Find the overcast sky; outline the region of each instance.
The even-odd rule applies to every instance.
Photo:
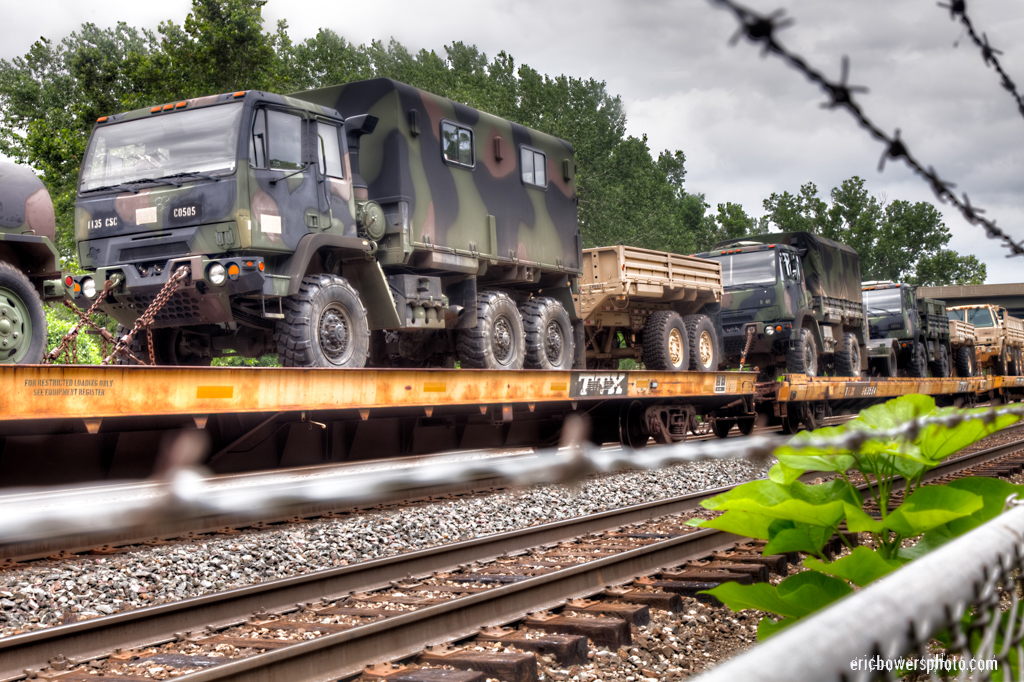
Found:
[[[449,0],[442,4],[405,0],[377,0],[359,3],[321,0],[270,0],[263,14],[271,22],[287,19],[292,39],[299,42],[326,26],[355,43],[394,37],[411,50],[432,49],[443,54],[443,46],[457,40],[476,45],[490,57],[502,49],[544,74],[599,78],[625,102],[630,134],[646,134],[652,151],[681,149],[687,156],[687,191],[705,193],[710,204],[737,201],[752,215],[763,215],[762,200],[773,192],[796,191],[803,182],[814,181],[822,195],[853,174],[865,178],[870,192],[887,198],[937,202],[927,186],[897,162],[876,170],[883,149],[858,128],[849,114],[819,108],[824,96],[799,74],[745,42],[727,45],[737,26],[732,15],[701,0]],[[926,165],[931,165],[1019,240],[1024,233],[1024,119],[962,31],[933,0],[747,0],[750,7],[766,11],[783,8],[798,22],[781,34],[782,41],[829,75],[837,78],[843,54],[852,60],[851,82],[870,88],[859,100],[867,114],[886,131],[900,128],[908,147]],[[83,2],[79,0],[6,1],[0,29],[0,59],[22,55],[40,35],[58,41],[87,20],[105,28],[119,21],[153,29],[165,18],[181,23],[191,6],[190,0]],[[1005,69],[1024,86],[1024,47],[1015,40],[1024,26],[1024,2],[971,0],[970,17],[999,49]],[[988,282],[1024,281],[1024,258],[1005,259],[1005,251],[947,206],[939,206],[953,234],[951,246],[988,264]]]

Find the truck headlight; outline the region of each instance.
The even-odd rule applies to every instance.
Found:
[[[96,284],[94,279],[90,278],[83,278],[81,286],[82,286],[82,290],[86,297],[90,298],[90,299],[94,297],[96,293]]]
[[[774,327],[770,324],[765,326],[764,333],[767,336],[772,336],[775,332]]]
[[[223,265],[219,263],[212,263],[207,270],[207,279],[213,284],[219,286],[224,284],[227,278],[227,273]]]

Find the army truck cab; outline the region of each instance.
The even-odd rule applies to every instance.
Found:
[[[41,180],[30,169],[0,160],[0,363],[33,364],[42,362],[46,350],[47,332],[44,302],[62,298],[59,254],[53,242],[55,235],[55,215],[51,199]]]
[[[819,375],[859,376],[867,367],[867,358],[861,349],[866,344],[864,314],[861,301],[859,259],[855,250],[842,244],[805,232],[758,235],[720,242],[713,251],[697,255],[721,262],[723,290],[721,316],[726,364],[739,367],[741,359],[747,364],[757,366],[764,378],[774,378],[784,373]]]
[[[91,273],[74,281],[68,292],[83,309],[102,295],[100,309],[129,328],[152,303],[172,273],[187,265],[189,275],[153,318],[154,364],[208,364],[211,358],[231,354],[253,357],[276,352],[288,366],[359,367],[366,365],[453,366],[488,368],[570,368],[576,355],[573,325],[580,321],[573,300],[581,261],[572,147],[564,141],[386,78],[287,95],[247,91],[184,100],[101,118],[96,124],[82,165],[76,205],[76,238],[81,266]],[[148,356],[147,343],[139,343],[135,353]]]
[[[932,377],[950,377],[953,358],[950,342],[950,331],[944,302],[933,299],[916,297],[916,286],[888,281],[870,281],[863,284],[863,300],[869,324],[868,359],[873,369],[882,377],[896,377],[899,373],[911,377],[927,377],[930,369]],[[962,372],[970,371],[972,365],[967,357],[956,357]],[[958,349],[966,354],[966,349]]]

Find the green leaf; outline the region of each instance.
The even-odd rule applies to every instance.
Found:
[[[795,522],[809,525],[835,527],[844,516],[843,502],[837,501],[819,505],[811,504],[802,500],[790,499],[772,506],[764,506],[752,500],[738,500],[731,502],[729,506],[730,510],[738,510],[779,519],[791,520]]]
[[[894,511],[885,518],[884,527],[894,531],[905,537],[911,537],[922,534],[956,519],[969,515],[982,508],[983,502],[981,497],[966,491],[939,485],[921,487],[913,493]]]
[[[917,393],[897,398],[861,411],[857,419],[847,425],[851,428],[855,428],[854,424],[863,424],[873,429],[886,430],[897,427],[913,419],[934,413],[936,408],[934,398]]]
[[[915,560],[953,539],[954,536],[951,534],[947,526],[942,526],[933,530],[924,533],[913,546],[897,549],[896,560],[905,563]]]
[[[702,502],[702,506],[711,510],[726,509],[731,508],[732,503],[738,500],[750,500],[765,506],[771,506],[792,498],[789,487],[770,480],[761,479],[744,483],[724,493],[711,498]]]
[[[836,526],[821,527],[795,523],[788,520],[777,520],[769,526],[768,531],[769,542],[763,551],[764,555],[785,553],[795,551],[801,551],[819,555],[824,545],[834,534]]]
[[[806,471],[804,469],[788,466],[781,461],[779,461],[770,468],[769,473],[769,479],[774,482],[781,485],[788,486]]]
[[[699,523],[700,527],[712,528],[744,536],[767,540],[769,536],[769,526],[774,520],[766,516],[739,511],[729,510],[714,518]]]
[[[951,537],[960,535],[996,517],[1002,512],[1007,498],[1015,492],[1019,498],[1024,499],[1024,486],[1013,484],[1001,479],[978,477],[967,477],[950,482],[947,487],[953,489],[965,491],[978,496],[982,499],[983,503],[982,507],[970,515],[952,521],[947,524]]]
[[[790,492],[795,499],[802,500],[815,505],[821,505],[837,501],[858,505],[863,505],[863,500],[858,490],[844,479],[836,478],[827,482],[811,485],[796,481],[790,486]]]
[[[812,557],[805,558],[803,564],[806,568],[840,578],[862,587],[899,568],[902,564],[898,561],[884,559],[875,551],[863,546],[857,546],[850,554],[830,563],[824,563]]]
[[[845,430],[845,426],[816,429],[813,433],[804,431],[797,434],[787,444],[777,448],[774,454],[781,464],[794,469],[801,469],[805,471],[814,471],[842,473],[853,467],[854,459],[848,450],[835,448],[824,449],[813,447],[799,447],[799,445],[816,438],[827,438],[839,435]]]
[[[883,525],[881,521],[875,519],[865,512],[861,507],[848,504],[844,504],[844,509],[846,516],[847,529],[852,532],[861,532],[880,533],[883,529]]]
[[[757,631],[757,637],[758,641],[763,641],[783,629],[796,622],[799,619],[791,618],[784,618],[777,621],[765,616],[759,621]]]
[[[769,583],[757,583],[750,585],[743,585],[733,582],[727,582],[700,593],[713,595],[734,611],[749,609],[755,609],[786,616],[799,617],[811,612],[797,605],[790,604],[779,597],[777,587]]]
[[[931,463],[937,464],[947,457],[995,432],[1019,421],[1019,417],[1012,415],[1003,415],[986,424],[979,419],[963,421],[951,428],[936,424],[931,425],[922,432],[917,440],[923,457]],[[988,407],[970,411],[976,413],[987,411]]]
[[[805,611],[797,615],[802,616],[814,612],[851,593],[853,589],[843,580],[813,571],[805,571],[786,578],[777,587],[777,594],[779,598],[793,609],[801,609]],[[784,613],[779,613],[779,615],[791,615]]]

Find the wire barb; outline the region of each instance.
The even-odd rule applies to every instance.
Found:
[[[764,54],[771,52],[802,73],[811,81],[824,90],[830,101],[823,106],[830,109],[841,108],[847,110],[868,133],[887,147],[879,163],[879,170],[884,170],[885,159],[902,159],[913,171],[927,182],[941,202],[951,202],[971,224],[980,225],[990,238],[1000,239],[1013,256],[1024,255],[1024,241],[1016,241],[996,225],[995,221],[981,216],[984,210],[970,205],[965,196],[963,201],[951,192],[954,183],[941,180],[932,166],[926,167],[912,155],[908,146],[901,138],[899,128],[892,137],[876,125],[853,100],[852,93],[866,89],[848,86],[846,82],[849,69],[848,59],[844,56],[841,80],[837,82],[830,80],[807,63],[803,58],[784,47],[774,36],[778,30],[793,23],[791,19],[780,20],[782,10],[766,15],[761,15],[730,0],[709,0],[712,4],[726,8],[734,14],[741,26],[730,42],[735,43],[740,35],[744,35],[753,42],[765,44]],[[952,0],[948,5],[939,3],[939,7],[948,8],[953,19],[959,18],[976,44],[983,49],[983,55],[992,63],[1003,79],[1003,86],[1012,92],[1020,110],[1024,116],[1024,101],[1017,92],[1013,82],[1003,70],[996,56],[1001,53],[990,46],[976,34],[966,14],[965,0]]]

